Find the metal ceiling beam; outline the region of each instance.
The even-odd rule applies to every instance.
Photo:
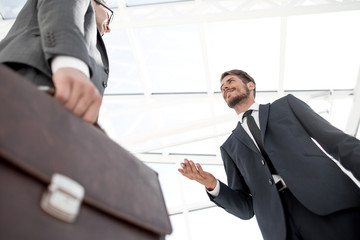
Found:
[[[105,95],[103,100],[103,104],[113,104],[120,103],[125,104],[129,104],[132,106],[130,108],[119,111],[116,109],[112,111],[108,111],[101,113],[101,118],[120,118],[123,116],[144,112],[148,112],[152,109],[160,109],[174,106],[180,104],[198,102],[208,102],[210,99],[212,102],[217,101],[222,101],[220,94],[212,94],[210,97],[207,93],[191,94],[184,93],[184,94],[170,94],[153,95],[146,97],[143,95]],[[168,97],[171,96],[171,98]]]
[[[147,131],[136,134],[127,135],[127,136],[114,137],[114,140],[125,147],[130,148],[148,141],[156,139],[164,140],[167,137],[188,132],[199,130],[199,129],[213,127],[214,129],[207,136],[194,137],[185,139],[170,143],[162,142],[156,146],[152,146],[148,148],[138,149],[132,153],[138,153],[154,151],[166,151],[165,149],[172,147],[186,144],[226,135],[229,135],[231,130],[228,132],[219,132],[216,130],[216,126],[227,122],[236,121],[236,114],[228,112],[229,114],[218,116],[214,116],[207,118],[170,127],[163,128],[161,126],[151,131]],[[134,107],[128,110],[116,111],[111,112],[106,115],[100,115],[100,123],[105,122],[107,118],[111,118],[113,122],[117,122],[114,119],[131,114],[135,114],[139,115],[146,112],[152,111],[158,107],[172,107],[178,101],[182,102],[187,101],[191,102],[196,101],[209,101],[208,95],[204,94],[201,96],[197,95],[197,96],[186,95],[186,97],[163,101],[162,102],[161,97],[166,97],[166,96],[151,96],[155,98],[160,97],[161,100],[157,99],[155,104],[150,106],[142,103],[141,97],[143,100],[144,96],[129,96],[132,102],[138,102],[139,106],[138,108]],[[315,100],[323,99],[328,100],[331,94],[331,98],[337,99],[346,98],[353,94],[353,90],[325,90],[323,91],[313,91],[285,92],[287,93],[291,93],[308,102]],[[272,102],[268,99],[273,99],[277,98],[277,92],[258,92],[258,98],[260,102]],[[121,97],[117,98],[111,95],[111,101],[117,101],[124,102],[125,97]],[[359,106],[355,103],[354,107]],[[106,103],[106,96],[104,100]]]
[[[215,133],[217,134],[213,133],[205,136],[190,138],[189,138],[185,140],[179,141],[169,144],[162,144],[155,146],[154,146],[147,148],[141,149],[134,151],[131,152],[134,154],[147,152],[154,151],[160,151],[164,152],[164,149],[167,149],[173,147],[187,144],[215,138],[222,136],[229,136],[231,133],[231,131],[225,131],[227,132]],[[127,147],[131,147],[133,145],[126,144]],[[212,125],[208,127],[216,127],[216,125]],[[191,129],[186,129],[189,131],[191,131]],[[167,136],[171,136],[171,134],[167,135]],[[198,129],[194,129],[192,130],[196,130]],[[167,137],[166,136],[162,136],[165,137]],[[153,137],[152,140],[154,139]]]
[[[207,88],[207,93],[212,96],[215,90],[211,80],[210,74],[210,70],[208,52],[208,48],[206,32],[206,28],[204,25],[204,23],[199,23],[198,26],[200,39],[201,43],[203,60],[204,71],[204,75],[206,80]]]
[[[126,34],[129,41],[132,52],[135,62],[137,70],[139,74],[140,80],[143,86],[145,96],[149,96],[151,91],[150,92],[150,87],[148,75],[145,65],[146,65],[137,40],[134,33],[134,29],[130,28],[126,28]],[[126,25],[130,24],[132,20],[130,19],[128,14],[126,14],[127,9],[125,0],[119,0],[118,5],[119,6],[117,10],[117,11]],[[113,24],[111,26],[113,29]]]
[[[280,51],[279,70],[279,76],[278,93],[279,97],[283,96],[284,94],[285,71],[285,66],[286,60],[285,62],[286,54],[286,50],[287,44],[286,46],[287,40],[287,17],[281,17],[280,25],[281,23],[280,30]]]
[[[117,102],[125,104],[127,103],[131,104],[131,108],[127,109],[108,111],[101,113],[101,118],[120,118],[124,116],[142,112],[147,112],[151,109],[157,109],[169,107],[182,103],[189,102],[197,102],[202,101],[207,102],[209,101],[209,97],[207,93],[203,93],[193,94],[189,93],[177,94],[167,93],[169,94],[152,95],[147,98],[142,95],[115,95],[113,94],[104,96],[103,104],[116,104]],[[323,97],[325,98],[332,94],[335,99],[339,98],[346,97],[353,94],[353,89],[345,90],[336,90],[325,89],[323,90],[284,90],[284,94],[293,94],[306,101],[315,98]],[[257,91],[257,99],[260,103],[264,101],[269,102],[278,98],[278,91]],[[223,101],[220,93],[215,93],[210,98],[211,101]],[[225,102],[223,107],[226,107]]]
[[[280,1],[264,0],[260,1],[236,0],[231,0],[223,1],[219,0],[217,1],[190,1],[167,4],[151,5],[127,8],[125,12],[119,12],[114,20],[113,29],[135,28],[182,24],[190,24],[219,21],[237,20],[242,19],[291,16],[323,13],[347,11],[360,10],[360,0],[348,1],[325,1],[321,0],[303,1],[294,0],[290,1]],[[131,19],[131,22],[123,21],[123,17]],[[118,2],[122,5],[123,0]]]
[[[115,139],[119,144],[125,146],[129,147],[151,140],[162,138],[168,136],[179,134],[190,131],[192,131],[208,127],[211,127],[217,124],[225,123],[231,121],[236,121],[236,115],[228,114],[229,115],[224,115],[213,117],[207,119],[203,119],[171,127],[159,129],[143,132],[139,134],[135,134],[128,136],[122,136]],[[162,148],[163,146],[158,147]]]
[[[354,90],[354,95],[352,107],[350,112],[350,116],[349,116],[345,132],[349,134],[349,135],[356,136],[357,133],[359,128],[360,120],[360,66],[359,68],[357,79],[357,82],[356,86]]]
[[[183,206],[173,207],[169,208],[168,210],[168,214],[171,216],[179,214],[183,214],[185,211],[188,212],[192,212],[206,209],[216,207],[216,206],[213,202],[209,201],[205,201],[207,202],[200,202],[191,204],[187,204]]]
[[[138,158],[147,163],[157,163],[174,164],[178,164],[184,160],[184,158],[192,159],[196,159],[196,162],[201,164],[202,165],[217,165],[222,167],[223,163],[220,156],[219,158],[219,155],[213,155],[191,154],[164,154],[144,153],[135,153],[134,155]]]

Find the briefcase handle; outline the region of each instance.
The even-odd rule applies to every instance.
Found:
[[[37,87],[38,89],[39,90],[50,95],[50,96],[54,96],[56,91],[55,88],[49,86],[45,86],[41,85]],[[99,125],[98,120],[96,120],[96,121],[93,125],[107,135],[104,129]]]

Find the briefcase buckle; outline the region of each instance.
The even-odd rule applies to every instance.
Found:
[[[43,195],[41,202],[42,209],[50,215],[63,221],[70,223],[74,222],[75,219],[78,215],[81,203],[84,197],[85,188],[75,181],[63,175],[55,173],[52,177],[51,182],[47,190]]]

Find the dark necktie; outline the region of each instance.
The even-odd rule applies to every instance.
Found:
[[[245,117],[247,118],[247,122],[249,129],[257,144],[262,154],[262,155],[266,161],[272,174],[276,174],[275,168],[273,166],[270,159],[267,154],[263,147],[263,143],[262,141],[261,134],[260,130],[255,121],[255,120],[251,114],[252,114],[252,110],[249,110],[244,113],[243,118]]]

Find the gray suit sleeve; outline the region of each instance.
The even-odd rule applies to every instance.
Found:
[[[89,11],[93,11],[90,0],[40,0],[38,3],[38,19],[41,36],[41,41],[44,51],[46,60],[49,62],[52,58],[59,55],[70,56],[80,59],[89,65],[89,51],[85,37],[85,31],[94,31],[94,36],[96,33],[96,23],[94,28],[90,29],[86,29],[86,27],[90,27],[85,23],[85,18],[94,17]]]

